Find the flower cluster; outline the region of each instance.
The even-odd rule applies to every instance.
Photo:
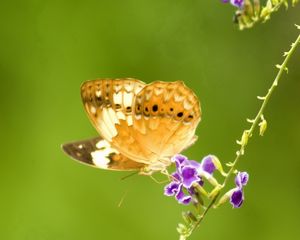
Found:
[[[210,178],[216,168],[216,164],[214,162],[216,161],[216,157],[211,155],[206,156],[203,160],[199,163],[193,160],[188,160],[185,156],[181,155],[175,155],[172,159],[176,166],[176,171],[172,175],[172,181],[165,188],[164,194],[167,196],[175,196],[175,197],[179,203],[187,205],[191,202],[194,191],[194,187],[198,184],[198,185],[203,186],[204,183],[203,178]]]
[[[226,176],[218,159],[218,158],[212,155],[208,155],[202,159],[201,163],[193,160],[190,160],[186,157],[182,155],[175,155],[172,159],[176,166],[176,170],[171,176],[172,180],[166,187],[165,185],[164,194],[167,196],[175,196],[175,199],[181,204],[188,205],[192,200],[194,195],[197,199],[196,195],[199,189],[202,190],[201,193],[205,192],[206,197],[213,196],[214,190],[209,194],[202,188],[206,180],[215,187],[215,190],[219,191],[222,187],[213,176],[214,171],[216,170],[220,171],[222,175]],[[229,201],[234,208],[238,208],[243,204],[244,199],[243,187],[247,184],[249,177],[248,172],[238,172],[235,181],[235,187],[224,194],[218,202],[217,206]]]
[[[264,3],[260,3],[263,2],[259,0],[220,0],[224,3],[229,3],[237,8],[234,15],[234,22],[238,24],[240,29],[251,28],[255,23],[260,22],[264,22],[270,19],[271,15],[275,12],[279,10],[283,6],[287,7],[290,5],[295,6],[300,0],[269,0],[263,1]]]

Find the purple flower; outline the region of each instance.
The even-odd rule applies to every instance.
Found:
[[[204,172],[210,175],[213,173],[216,168],[210,155],[204,158],[201,163],[199,163],[193,160],[189,160],[187,157],[178,154],[172,158],[172,162],[175,162],[176,170],[172,175],[173,181],[166,186],[164,192],[165,196],[175,196],[178,202],[182,204],[188,204],[191,202],[194,191],[193,185],[198,184],[202,186],[204,183],[200,174]]]
[[[247,183],[249,178],[249,174],[246,172],[239,172],[236,177],[235,180],[236,187],[233,192],[230,198],[230,203],[232,204],[234,208],[239,208],[242,204],[244,200],[243,187],[244,185],[245,187]]]
[[[215,171],[216,167],[214,163],[213,162],[213,156],[209,155],[205,157],[204,157],[201,163],[201,167],[203,171],[208,172],[210,174],[211,174]]]
[[[222,0],[223,3],[228,3],[229,2],[234,6],[240,8],[242,8],[244,5],[244,0]]]

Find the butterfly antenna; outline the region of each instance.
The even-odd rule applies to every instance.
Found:
[[[139,171],[138,171],[131,173],[121,178],[121,180],[124,180],[135,175],[139,173]]]

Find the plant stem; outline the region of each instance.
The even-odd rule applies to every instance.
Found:
[[[282,75],[285,70],[287,71],[286,67],[289,60],[295,50],[297,46],[300,42],[300,34],[299,34],[296,40],[291,46],[290,50],[284,54],[285,58],[283,62],[280,66],[276,66],[279,70],[274,80],[265,97],[261,98],[263,101],[261,106],[255,118],[252,122],[252,124],[249,130],[246,130],[247,134],[250,139],[254,131],[259,123],[267,104],[268,103],[271,96],[277,86],[280,79]],[[217,200],[220,195],[221,191],[218,194],[212,198],[208,206],[204,212],[199,216],[197,220],[190,229],[189,233],[186,237],[190,236],[199,225],[202,221],[208,212],[213,206],[214,204]],[[240,147],[239,151],[237,151],[236,157],[229,170],[226,177],[225,178],[222,185],[222,188],[224,188],[230,177],[233,173],[237,164],[240,159],[240,158],[244,153],[244,149],[247,143],[241,143],[241,147]]]

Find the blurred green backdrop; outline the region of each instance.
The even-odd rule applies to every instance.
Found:
[[[257,26],[253,29],[240,32],[231,22],[234,8],[219,1],[187,0],[129,0],[109,1],[97,0],[75,1],[39,0],[8,1],[2,0],[0,12],[1,37],[0,42],[0,67],[1,85],[0,104],[1,158],[0,181],[1,187],[0,210],[0,239],[12,240],[151,239],[177,239],[176,225],[181,219],[182,208],[171,198],[163,197],[163,185],[157,185],[148,177],[136,176],[122,182],[120,178],[127,174],[93,169],[79,164],[69,159],[60,149],[61,143],[97,135],[83,109],[79,93],[79,85],[85,80],[100,77],[135,77],[147,82],[155,80],[173,81],[181,79],[196,92],[202,103],[203,119],[197,131],[200,140],[185,153],[191,158],[200,160],[205,154],[214,153],[224,162],[233,160],[237,147],[235,141],[247,126],[245,119],[255,115],[260,103],[255,96],[265,94],[276,73],[275,64],[281,63],[283,51],[287,49],[298,33],[293,24],[300,23],[300,6],[276,13],[269,22]],[[265,137],[255,136],[247,148],[247,152],[240,163],[239,168],[250,172],[250,182],[246,189],[246,202],[240,210],[233,210],[229,204],[216,211],[211,211],[197,232],[191,239],[295,239],[299,237],[300,193],[300,124],[300,70],[299,66],[300,50],[298,48],[289,65],[289,76],[284,76],[267,109],[266,114],[269,124]],[[119,200],[128,192],[122,206],[118,208]]]

